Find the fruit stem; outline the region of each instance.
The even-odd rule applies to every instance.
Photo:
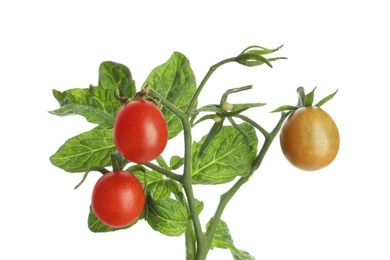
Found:
[[[302,107],[305,106],[305,97],[306,99],[305,89],[301,86],[297,88],[298,98],[298,107]]]

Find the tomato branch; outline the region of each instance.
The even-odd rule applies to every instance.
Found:
[[[162,174],[179,182],[182,182],[182,176],[164,168],[160,166],[154,164],[150,162],[147,162],[142,164],[146,166],[149,168],[158,172]]]
[[[254,127],[263,134],[264,137],[267,137],[269,134],[264,128],[254,121],[248,117],[241,114],[237,114],[237,115],[234,116],[238,118],[239,118],[244,121],[248,123]]]
[[[186,113],[181,110],[176,106],[169,101],[169,100],[165,98],[157,92],[151,88],[149,90],[149,95],[153,97],[158,99],[161,103],[164,106],[174,114],[181,120],[186,120],[187,118],[187,117]]]
[[[191,114],[194,109],[195,109],[197,102],[199,96],[205,85],[214,72],[221,66],[227,63],[234,62],[236,61],[236,57],[232,57],[234,58],[229,58],[219,62],[212,66],[211,66],[209,70],[199,85],[190,102],[187,108],[186,112],[189,114]]]

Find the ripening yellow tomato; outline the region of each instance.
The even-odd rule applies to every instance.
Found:
[[[309,106],[307,107],[302,107],[293,112],[286,121],[283,126],[280,133],[280,142],[282,150],[286,158],[295,166],[301,169],[311,171],[317,170],[327,166],[334,160],[338,152],[340,143],[340,138],[338,129],[334,121],[329,114],[322,109],[314,106]]]

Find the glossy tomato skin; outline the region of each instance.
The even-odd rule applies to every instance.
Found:
[[[119,152],[127,159],[133,162],[142,163],[153,160],[163,152],[166,146],[168,138],[168,129],[166,121],[160,109],[152,102],[145,100],[135,100],[123,106],[118,113],[114,125],[114,138],[115,144]]]
[[[120,170],[116,170],[105,174],[96,182],[92,194],[92,209],[98,219],[103,223],[111,227],[120,228],[132,224],[142,213],[145,203],[145,197],[142,184],[140,182],[132,173]]]
[[[340,140],[339,132],[337,127],[331,116],[322,109],[314,106],[300,108],[293,112],[286,121],[283,126],[280,133],[280,141],[282,150],[286,158],[295,166],[301,169],[311,171],[318,170],[330,164],[336,156],[339,150]]]

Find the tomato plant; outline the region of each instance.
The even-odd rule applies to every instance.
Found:
[[[115,144],[119,152],[127,159],[133,162],[140,163],[152,161],[162,153],[166,146],[168,138],[168,128],[164,116],[158,107],[153,102],[145,100],[136,100],[124,105],[118,112],[114,125],[114,138]]]
[[[145,202],[145,197],[142,185],[135,175],[129,172],[120,170],[114,170],[101,176],[95,185],[92,194],[92,203],[91,205],[94,213],[101,222],[109,226],[118,228],[130,225],[140,216],[143,210]]]
[[[229,95],[251,90],[252,85],[238,87],[226,90],[215,104],[199,106],[200,95],[209,79],[218,68],[229,63],[235,63],[249,67],[259,66],[264,64],[272,68],[274,62],[285,57],[265,57],[279,50],[282,46],[272,49],[256,46],[250,46],[237,55],[223,60],[213,65],[198,85],[188,60],[182,53],[174,52],[168,61],[153,69],[138,92],[129,69],[122,64],[106,61],[99,66],[99,84],[85,89],[76,88],[63,91],[52,91],[61,106],[50,113],[61,116],[79,114],[95,125],[93,129],[70,138],[50,158],[52,164],[68,172],[84,174],[79,186],[83,183],[90,172],[99,172],[104,174],[97,182],[93,191],[91,207],[88,217],[88,226],[92,232],[105,232],[128,228],[137,220],[145,220],[151,228],[167,236],[177,236],[184,235],[187,260],[205,260],[211,248],[229,249],[234,259],[254,259],[247,251],[239,249],[235,246],[227,224],[222,218],[225,208],[234,196],[259,168],[270,146],[283,127],[280,139],[285,154],[300,162],[299,168],[313,169],[321,167],[333,160],[338,148],[338,136],[332,128],[333,122],[320,107],[334,96],[336,92],[323,99],[313,107],[314,90],[306,95],[303,88],[298,88],[299,97],[297,106],[281,106],[273,112],[281,112],[276,125],[269,131],[256,121],[243,113],[247,110],[262,107],[266,103],[228,103]],[[197,199],[193,185],[215,185],[232,183],[224,193],[220,194],[215,212],[206,224],[200,222],[204,202]],[[169,139],[176,137],[182,132],[184,150],[175,148],[168,161],[162,153]],[[196,126],[208,120],[212,122],[212,126],[202,138],[195,141],[192,134]],[[159,106],[148,100],[159,100]],[[312,160],[314,153],[317,160]]]

